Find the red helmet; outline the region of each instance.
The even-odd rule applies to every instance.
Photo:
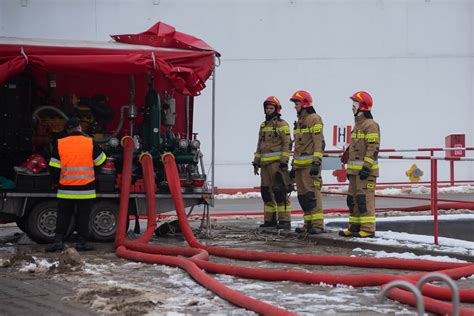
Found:
[[[301,103],[302,107],[302,108],[311,107],[313,104],[313,100],[310,94],[306,91],[302,90],[297,90],[290,99],[290,101],[294,102],[298,101]]]
[[[265,108],[266,105],[274,105],[277,113],[280,113],[281,108],[281,104],[277,97],[273,96],[270,96],[266,98],[263,104]]]
[[[359,107],[358,107],[360,111],[370,111],[372,107],[373,103],[372,96],[371,98],[370,94],[364,91],[358,91],[353,95],[349,98],[355,101],[359,102]]]

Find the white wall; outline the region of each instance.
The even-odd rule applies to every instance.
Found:
[[[216,184],[221,187],[238,187],[259,185],[259,179],[253,176],[250,164],[255,146],[258,127],[263,118],[262,102],[269,95],[275,94],[283,103],[283,117],[291,124],[297,117],[288,99],[296,89],[306,89],[314,95],[317,110],[323,117],[327,142],[331,145],[332,125],[350,124],[352,120],[350,95],[357,90],[368,90],[374,98],[373,115],[382,127],[382,148],[444,147],[444,136],[451,133],[466,133],[467,145],[474,146],[473,122],[474,118],[474,34],[473,30],[474,0],[321,0],[317,1],[283,0],[200,1],[177,0],[28,0],[24,8],[21,0],[3,0],[0,4],[0,35],[5,36],[100,40],[108,40],[110,34],[142,32],[159,20],[175,26],[177,30],[200,37],[222,53],[222,64],[217,71],[217,123]],[[210,88],[196,99],[195,125],[204,144],[206,153],[210,153]],[[382,161],[381,166],[381,181],[396,181],[405,179],[404,173],[413,161]],[[467,179],[474,179],[474,163],[457,163],[457,177]],[[448,178],[447,162],[440,162],[441,177]],[[334,182],[334,178],[326,171],[325,182]],[[429,165],[421,163],[422,168],[429,174]]]

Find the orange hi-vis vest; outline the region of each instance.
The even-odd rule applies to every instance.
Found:
[[[71,136],[58,140],[58,150],[60,158],[61,168],[60,179],[59,183],[62,185],[73,186],[85,185],[95,180],[93,153],[93,139],[79,135],[77,136]]]

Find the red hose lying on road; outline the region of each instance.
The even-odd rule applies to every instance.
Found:
[[[172,194],[178,216],[181,229],[188,243],[192,247],[205,249],[212,255],[243,260],[267,260],[277,262],[308,264],[318,264],[351,265],[358,261],[351,257],[325,257],[309,255],[304,255],[273,253],[252,251],[246,251],[209,246],[205,246],[199,243],[194,236],[188,224],[184,208],[178,174],[174,158],[170,155],[163,155],[163,161],[170,189]],[[373,266],[378,261],[377,268],[395,268],[391,261],[399,263],[396,268],[404,270],[405,266],[409,266],[413,269],[432,271],[432,266],[440,264],[428,261],[397,259],[356,258],[367,263],[365,266]],[[452,305],[447,303],[425,298],[427,301],[427,311],[436,312],[452,309]],[[424,293],[444,298],[449,300],[451,296],[448,289],[436,287],[429,285],[424,287]],[[441,263],[445,266],[439,270],[447,269],[449,267],[462,269],[461,276],[468,276],[473,274],[474,266],[470,264]],[[408,302],[403,290],[395,290],[390,292],[391,297]],[[341,276],[326,276],[326,283],[335,284],[341,283]],[[474,302],[474,292],[471,290],[463,290],[464,300]],[[242,267],[233,267],[232,273],[224,267],[219,273],[239,275],[237,270]],[[366,282],[365,286],[375,281],[376,275],[365,276]],[[474,314],[474,311],[467,309],[461,309],[462,314]],[[395,279],[404,279],[406,278],[393,276]],[[264,271],[258,271],[261,277]],[[244,268],[248,271],[253,270],[252,268]],[[361,262],[358,262],[357,266],[362,266]],[[348,278],[355,276],[344,276]],[[291,274],[292,270],[287,272]],[[279,273],[282,271],[275,271]]]
[[[131,179],[131,168],[134,146],[132,137],[126,137],[121,141],[124,148],[124,165],[122,177],[122,183],[120,200],[118,224],[115,243],[117,256],[128,259],[138,261],[179,267],[185,270],[199,283],[224,299],[234,304],[256,312],[260,314],[271,315],[294,315],[294,313],[257,300],[249,297],[239,292],[227,287],[208,275],[189,259],[180,258],[161,254],[193,256],[200,260],[207,259],[208,255],[206,251],[201,249],[181,248],[166,248],[155,245],[150,245],[156,254],[147,253],[130,250],[136,247],[142,246],[150,240],[156,227],[156,211],[155,188],[153,165],[152,157],[148,154],[141,155],[140,159],[142,166],[144,176],[146,193],[146,201],[148,212],[148,221],[146,233],[141,238],[134,240],[126,240],[126,221],[128,214],[128,207]]]

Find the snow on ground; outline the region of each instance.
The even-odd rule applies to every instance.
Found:
[[[430,194],[431,191],[429,187],[424,186],[420,185],[414,185],[407,188],[388,188],[381,190],[376,190],[376,194],[381,195],[393,196],[400,195],[411,195]],[[250,192],[246,193],[238,192],[235,194],[219,194],[215,195],[215,199],[223,200],[230,199],[260,199],[260,192]],[[439,188],[437,193],[444,194],[450,193],[465,194],[470,194],[474,193],[474,186],[468,185],[463,186],[458,186]],[[338,187],[334,187],[324,188],[322,192],[329,193],[347,193],[348,187],[346,186],[342,186]],[[292,192],[291,194],[292,198],[297,196],[297,192]]]

